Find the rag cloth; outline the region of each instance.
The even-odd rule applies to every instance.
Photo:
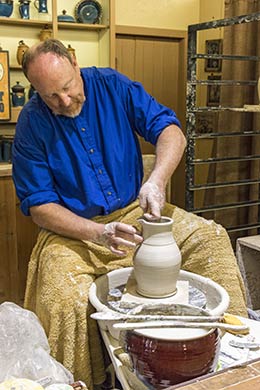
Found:
[[[89,390],[93,390],[93,384],[101,384],[105,379],[105,371],[101,340],[97,324],[89,315],[95,310],[88,301],[89,288],[96,278],[110,271],[124,267],[132,266],[133,250],[129,250],[125,257],[118,257],[105,247],[92,242],[82,241],[63,237],[46,230],[41,230],[30,259],[25,297],[25,308],[35,312],[42,324],[47,335],[51,351],[51,355],[73,373],[75,380],[81,380],[85,382]],[[230,296],[230,305],[228,312],[247,317],[244,286],[229,238],[225,229],[214,222],[203,218],[167,203],[161,215],[173,217],[173,235],[182,253],[182,269],[210,278],[224,287]],[[143,213],[137,201],[108,215],[96,217],[92,220],[106,224],[113,221],[118,221],[133,225],[140,231],[141,227],[137,220],[142,217]]]

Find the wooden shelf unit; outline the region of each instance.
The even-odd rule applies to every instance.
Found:
[[[0,17],[0,42],[3,50],[9,50],[10,88],[18,79],[25,87],[26,99],[28,95],[29,83],[23,75],[21,67],[16,60],[16,51],[20,40],[24,40],[26,44],[30,45],[39,41],[39,32],[46,26],[52,30],[52,37],[59,39],[66,45],[70,43],[77,45],[76,54],[80,54],[79,66],[109,66],[114,67],[115,53],[114,0],[100,0],[103,10],[103,24],[92,24],[57,22],[57,16],[63,8],[76,6],[77,0],[69,2],[62,0],[48,0],[48,9],[52,20],[40,20],[34,18],[27,20],[15,17],[17,8],[10,17]],[[38,228],[32,221],[31,217],[26,217],[21,213],[12,178],[12,165],[0,162],[0,248],[1,258],[0,281],[0,302],[11,301],[21,304],[23,300],[29,259],[38,234]],[[11,107],[11,119],[7,121],[0,121],[0,133],[8,135],[15,133],[15,126],[22,107]],[[90,58],[92,63],[88,63],[90,54],[86,47],[89,42],[91,48],[95,45],[94,55]],[[33,7],[33,1],[30,6]]]

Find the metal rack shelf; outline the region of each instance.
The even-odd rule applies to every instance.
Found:
[[[213,106],[201,106],[196,104],[197,88],[201,86],[215,85],[226,88],[230,87],[251,87],[256,88],[259,80],[204,80],[197,77],[198,70],[197,65],[198,62],[206,59],[214,59],[232,61],[249,61],[260,62],[260,56],[254,55],[209,54],[197,53],[197,43],[198,33],[203,30],[207,30],[253,22],[260,21],[260,12],[249,15],[245,15],[202,23],[189,26],[188,31],[188,59],[187,82],[186,126],[187,136],[186,171],[186,209],[190,211],[203,216],[207,216],[209,212],[213,212],[221,210],[246,208],[253,206],[259,207],[260,203],[259,199],[250,199],[250,197],[246,200],[221,204],[203,205],[195,205],[195,194],[201,191],[224,188],[228,189],[235,186],[245,186],[260,185],[260,180],[256,177],[251,177],[241,180],[226,180],[213,182],[209,180],[209,182],[197,183],[196,178],[197,170],[199,166],[211,167],[213,163],[215,165],[227,164],[235,162],[243,164],[244,162],[260,160],[260,155],[256,153],[245,153],[240,155],[226,156],[221,157],[217,156],[199,158],[196,154],[196,147],[198,142],[202,140],[219,140],[229,137],[232,143],[232,138],[237,137],[256,137],[260,135],[260,130],[244,130],[239,131],[230,129],[226,132],[221,128],[219,133],[217,128],[209,133],[203,133],[198,131],[196,122],[198,113],[210,113],[217,115],[226,111],[236,113],[241,116],[248,112],[257,116],[260,112],[260,105],[252,107],[248,106],[237,107],[219,105]],[[247,231],[260,228],[260,212],[258,212],[258,220],[237,226],[225,226],[229,233]],[[221,219],[217,222],[221,223]]]

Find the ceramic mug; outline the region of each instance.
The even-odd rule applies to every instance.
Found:
[[[22,19],[30,19],[30,0],[19,0],[20,5],[19,6],[19,12]]]
[[[47,0],[35,0],[34,3],[34,5],[37,9],[39,13],[48,13],[47,2]]]

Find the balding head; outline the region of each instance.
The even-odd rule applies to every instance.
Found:
[[[57,57],[66,58],[72,63],[72,59],[70,54],[67,50],[65,46],[59,40],[53,39],[49,39],[42,42],[38,43],[34,45],[26,51],[23,57],[22,62],[22,68],[25,75],[28,79],[28,73],[30,65],[30,64],[34,62],[43,54],[51,53]]]
[[[50,39],[32,46],[25,54],[22,63],[24,73],[38,93],[54,114],[75,117],[80,113],[85,100],[84,87],[79,67],[75,58],[72,58],[64,45],[58,40]]]

